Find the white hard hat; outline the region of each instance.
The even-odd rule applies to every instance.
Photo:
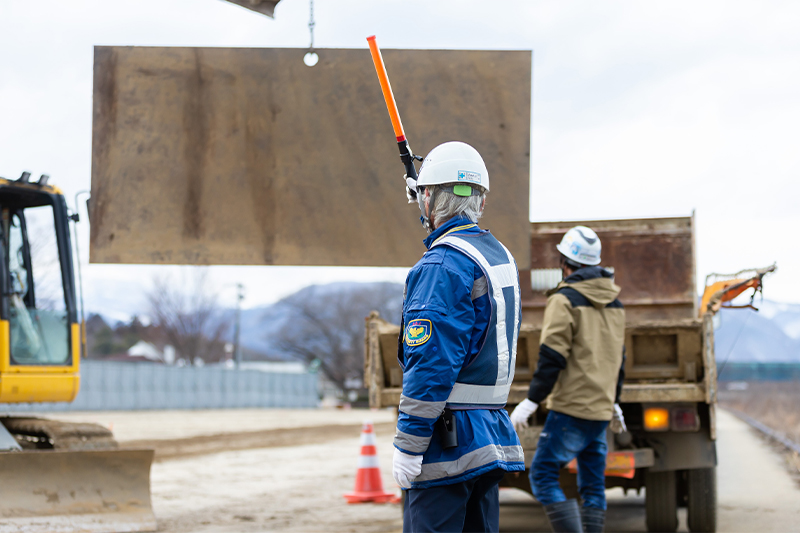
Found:
[[[477,185],[489,192],[489,176],[488,171],[482,158],[476,149],[466,143],[455,141],[450,141],[442,144],[434,148],[425,158],[420,170],[417,185],[422,186],[445,184],[461,184],[470,186]],[[469,196],[471,191],[467,190],[467,195],[454,191],[458,196]]]
[[[560,243],[556,246],[559,252],[570,261],[584,265],[598,265],[601,261],[601,243],[599,238],[593,230],[584,226],[577,226],[572,228],[565,234]]]

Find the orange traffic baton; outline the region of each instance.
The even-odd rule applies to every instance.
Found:
[[[372,57],[392,124],[400,152],[400,157],[405,167],[407,177],[417,181],[418,175],[414,163],[415,159],[421,161],[424,159],[420,156],[415,156],[411,150],[403,129],[402,124],[387,73],[380,50],[377,45],[375,36],[370,36],[367,39]]]

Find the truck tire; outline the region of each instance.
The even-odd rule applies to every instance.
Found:
[[[676,472],[672,471],[664,472],[647,472],[645,479],[646,522],[648,531],[662,533],[676,531],[678,525]]]
[[[716,478],[716,467],[697,469],[687,471],[688,523],[688,527],[691,532],[706,533],[716,533],[717,521]]]

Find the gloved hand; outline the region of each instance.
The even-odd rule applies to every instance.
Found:
[[[516,431],[518,432],[523,428],[528,428],[529,426],[528,420],[531,415],[534,414],[539,405],[526,398],[514,408],[510,416],[511,421]]]
[[[394,450],[392,472],[393,478],[400,487],[407,489],[411,488],[411,483],[416,477],[420,475],[422,467],[423,455],[411,455],[403,452],[396,448]]]
[[[610,428],[613,433],[617,434],[622,433],[627,431],[622,410],[619,404],[614,404],[614,413],[610,422]]]
[[[406,196],[409,204],[417,204],[417,184],[415,180],[408,177],[407,174],[404,174],[404,179],[406,182]]]

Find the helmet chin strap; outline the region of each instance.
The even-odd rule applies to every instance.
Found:
[[[418,191],[417,199],[420,201],[418,202],[421,213],[420,220],[423,226],[429,234],[434,230],[432,222],[426,215],[426,207],[425,200],[426,196],[423,191]],[[435,204],[435,189],[425,188],[426,191],[430,190],[430,194],[428,204],[431,210]]]

